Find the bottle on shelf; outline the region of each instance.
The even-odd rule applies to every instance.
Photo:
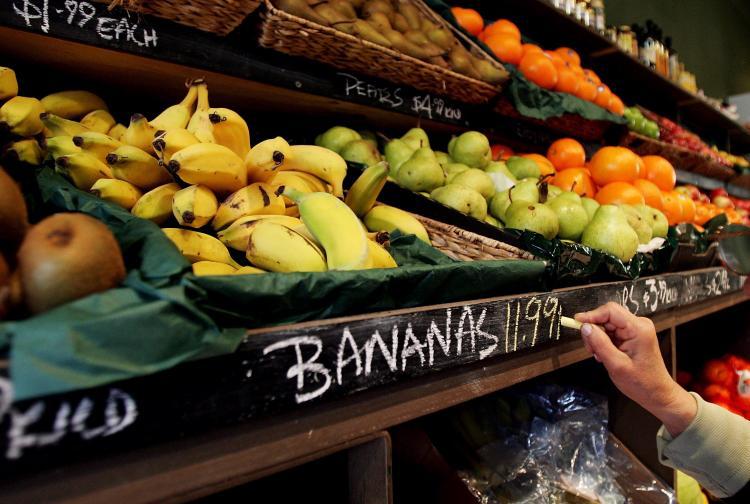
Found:
[[[603,0],[592,0],[591,5],[593,12],[594,17],[593,28],[600,33],[604,33],[606,29],[604,2]]]

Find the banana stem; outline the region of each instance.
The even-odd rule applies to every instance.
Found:
[[[289,186],[280,186],[276,192],[277,196],[282,194],[286,196],[296,203],[298,204],[304,198],[305,194]]]

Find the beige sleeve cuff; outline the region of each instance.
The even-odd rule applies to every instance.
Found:
[[[715,496],[721,498],[732,496],[746,485],[750,479],[750,422],[718,406],[706,402],[695,393],[691,393],[698,405],[697,415],[685,431],[673,439],[663,425],[657,435],[657,446],[661,463],[665,465],[679,470],[693,477],[706,489]]]

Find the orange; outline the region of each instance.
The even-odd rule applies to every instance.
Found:
[[[520,44],[521,37],[521,33],[517,26],[512,22],[506,19],[500,19],[487,26],[484,32],[485,39],[497,34],[505,34],[512,35]]]
[[[579,66],[581,62],[580,57],[577,52],[570,48],[564,47],[559,48],[554,51],[561,56],[564,60],[572,65]]]
[[[668,160],[660,156],[651,155],[641,158],[644,164],[645,172],[644,178],[648,179],[657,185],[662,191],[670,191],[675,188],[676,180],[676,174],[673,166]]]
[[[597,75],[596,73],[589,69],[583,69],[584,76],[595,82],[597,84],[601,84],[601,80]]]
[[[570,66],[574,73],[580,77],[583,78],[585,78],[584,72],[582,68],[580,66],[571,64]]]
[[[579,89],[581,80],[566,63],[566,66],[560,67],[557,68],[558,76],[558,81],[554,91],[575,95]]]
[[[550,58],[546,54],[542,53],[531,52],[522,57],[518,69],[525,77],[539,86],[546,89],[551,89],[556,86],[558,78],[556,69]]]
[[[631,182],[638,178],[639,173],[640,159],[637,155],[627,148],[621,147],[604,147],[598,151],[590,160],[589,167],[593,179],[598,186],[604,186],[613,182]]]
[[[539,166],[541,176],[555,174],[555,169],[552,163],[545,157],[539,154],[532,153],[530,154],[522,154],[520,157],[532,160]]]
[[[645,201],[643,196],[633,185],[626,182],[612,182],[599,189],[595,198],[601,204],[629,204],[631,205],[644,204]]]
[[[586,154],[583,146],[577,141],[571,138],[564,138],[556,141],[551,144],[547,152],[547,157],[555,168],[559,171],[569,168],[579,167],[583,166],[586,160]]]
[[[682,219],[682,205],[679,198],[679,193],[672,191],[662,191],[663,201],[663,206],[662,210],[665,215],[666,216],[670,226],[678,224]]]
[[[575,192],[581,196],[585,196],[591,198],[595,197],[596,189],[592,179],[585,169],[581,168],[569,168],[556,174],[552,180],[552,184],[564,190]]]
[[[591,80],[587,78],[582,78],[579,82],[579,88],[575,96],[587,101],[592,101],[596,98],[597,94],[597,84]]]
[[[661,191],[653,182],[643,179],[636,179],[633,183],[634,187],[639,190],[644,197],[646,205],[656,209],[661,210],[663,205],[663,200]]]
[[[487,37],[485,40],[485,44],[491,49],[495,56],[503,62],[517,65],[521,59],[522,55],[522,48],[520,42],[512,35],[505,33],[499,33]]]
[[[495,161],[508,159],[510,157],[514,155],[514,151],[510,147],[500,144],[496,144],[491,146],[492,153],[492,157]]]
[[[681,206],[682,216],[681,222],[691,222],[695,219],[696,207],[695,203],[690,197],[680,193],[678,200],[679,199]]]
[[[625,105],[619,97],[613,94],[612,94],[606,107],[605,108],[614,114],[619,115],[623,115],[625,109]]]
[[[567,63],[560,55],[552,51],[547,50],[543,51],[551,60],[556,68],[560,68],[562,66],[566,65]]]
[[[609,88],[606,85],[600,84],[597,87],[597,95],[594,101],[594,103],[600,107],[605,108],[608,106],[612,94]]]
[[[479,35],[482,31],[484,27],[484,21],[481,15],[476,10],[457,7],[453,7],[451,10],[459,25],[469,33],[475,36]]]
[[[522,57],[531,52],[543,53],[544,51],[538,45],[527,43],[526,43],[522,45]]]

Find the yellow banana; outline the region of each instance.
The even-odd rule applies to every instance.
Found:
[[[18,92],[18,84],[14,70],[7,67],[0,67],[0,100],[5,100],[17,96]]]
[[[267,273],[268,272],[262,269],[250,266],[245,266],[236,270],[234,274],[236,275],[259,274]]]
[[[365,169],[353,184],[346,195],[345,202],[354,212],[360,218],[364,216],[374,205],[387,180],[389,169],[387,162],[382,161]]]
[[[48,138],[50,137],[63,136],[74,136],[89,131],[88,128],[79,123],[48,112],[45,112],[39,115],[44,127],[44,136]]]
[[[199,276],[219,276],[236,274],[239,270],[228,264],[219,262],[207,261],[200,261],[192,264],[192,270],[194,275]]]
[[[373,232],[378,231],[385,231],[391,233],[397,229],[404,234],[413,234],[426,243],[431,244],[428,233],[420,221],[410,214],[400,209],[384,205],[379,205],[372,208],[364,217],[364,222],[368,230]]]
[[[326,264],[325,259],[315,247],[306,239],[297,233],[280,224],[262,220],[255,228],[249,239],[246,257],[254,266],[270,271],[279,272],[319,272],[326,271]]]
[[[62,173],[72,180],[75,186],[88,192],[96,181],[103,178],[112,178],[112,173],[109,167],[90,154],[84,152],[80,152],[58,157],[55,164]]]
[[[199,143],[199,140],[191,133],[185,129],[176,128],[164,131],[157,131],[153,144],[154,150],[162,163],[168,164],[174,154],[179,151],[191,145]]]
[[[213,135],[213,124],[209,117],[208,87],[206,83],[202,81],[197,84],[197,89],[198,93],[196,110],[191,117],[186,128],[190,132],[203,143],[215,143],[215,139]]]
[[[170,183],[159,186],[144,194],[135,204],[131,209],[131,213],[137,217],[149,220],[159,225],[167,221],[172,214],[172,200],[175,193],[180,190],[180,186],[175,183]]]
[[[305,172],[290,170],[286,170],[282,171],[278,171],[275,178],[272,180],[275,185],[277,181],[282,182],[284,181],[287,175],[303,179],[310,186],[311,192],[331,192],[330,185],[326,184],[323,180],[315,176]],[[282,185],[281,183],[277,185]]]
[[[281,137],[276,137],[259,143],[252,147],[245,159],[245,163],[248,171],[248,180],[255,182],[267,182],[275,177],[277,168],[283,164],[287,158],[291,158],[291,149],[286,140]]]
[[[61,136],[52,137],[44,139],[44,143],[48,156],[55,160],[61,156],[71,154],[78,152],[82,152],[81,148],[75,145],[71,136],[63,135]]]
[[[169,183],[172,179],[165,169],[159,164],[158,160],[144,151],[136,147],[129,145],[122,145],[106,155],[106,162],[111,167],[113,175],[116,179],[124,180],[142,189],[151,189],[158,186]]]
[[[286,208],[283,199],[275,194],[274,188],[266,184],[254,183],[235,192],[226,198],[221,204],[213,220],[212,225],[215,230],[220,230],[243,216],[264,214],[283,215]]]
[[[36,166],[40,165],[43,159],[43,152],[37,141],[32,138],[12,142],[6,149],[3,155],[12,162],[21,162]]]
[[[305,194],[286,187],[283,192],[298,204],[302,221],[325,251],[328,270],[353,270],[366,268],[368,257],[367,237],[359,219],[345,203],[331,194],[318,192]]]
[[[102,109],[107,110],[108,108],[105,102],[98,96],[88,91],[82,90],[69,90],[50,94],[44,97],[41,101],[44,108],[47,112],[57,115],[66,119],[76,119],[81,117],[94,110]]]
[[[176,228],[164,228],[163,231],[169,239],[173,242],[183,255],[187,259],[192,263],[203,261],[209,261],[223,263],[237,268],[241,267],[232,258],[227,248],[217,239],[207,234],[191,230]]]
[[[269,221],[278,223],[284,225],[293,229],[303,224],[298,218],[290,217],[283,215],[253,215],[243,217],[237,220],[225,229],[217,233],[218,239],[227,246],[232,249],[244,252],[247,250],[248,242],[250,235],[257,224],[262,221]]]
[[[215,143],[227,147],[244,160],[250,149],[250,136],[248,126],[242,117],[232,110],[224,108],[210,108],[208,97],[208,88],[205,82],[201,82],[197,85],[198,101],[196,109],[187,126],[188,131],[194,134],[203,143]]]
[[[19,96],[15,96],[4,103],[0,108],[0,131],[5,130],[15,135],[26,137],[32,136],[38,134],[43,130],[44,126],[39,116],[44,112],[44,108],[39,100],[35,98]]]
[[[243,161],[233,152],[228,148],[218,144],[198,143],[187,147],[175,153],[166,166],[169,172],[188,184],[200,184],[208,187],[217,193],[224,194],[236,191],[247,185],[247,173]]]
[[[117,123],[109,130],[107,134],[111,137],[119,141],[122,141],[122,137],[127,130],[126,126],[120,123]]]
[[[146,152],[150,153],[154,152],[152,143],[157,130],[152,126],[142,114],[133,114],[130,119],[130,123],[126,130],[122,135],[120,139],[121,142],[138,148]]]
[[[92,186],[90,192],[102,199],[117,205],[127,210],[131,210],[142,196],[142,192],[136,187],[128,182],[116,179],[98,179]]]
[[[285,172],[279,172],[274,177],[270,183],[270,185],[276,189],[283,187],[290,187],[300,192],[305,193],[314,192],[306,180],[293,173]],[[295,203],[287,197],[282,195],[286,206],[288,207],[295,206]]]
[[[180,225],[192,228],[198,228],[202,227],[210,222],[216,214],[218,207],[218,203],[215,195],[209,188],[199,185],[194,185],[180,190],[174,195],[172,205],[173,214]]]
[[[338,154],[328,149],[313,145],[296,145],[291,147],[291,158],[278,168],[281,170],[292,170],[306,172],[319,178],[331,185],[333,194],[338,197],[343,197],[343,181],[347,172],[347,168],[346,161]]]
[[[180,128],[184,129],[187,125],[192,115],[197,97],[197,88],[198,80],[192,86],[191,84],[185,97],[180,103],[171,106],[166,109],[149,123],[158,130],[167,130]]]
[[[106,110],[102,109],[98,109],[90,112],[81,119],[80,123],[85,126],[91,131],[107,134],[115,126],[116,122],[112,115]]]
[[[102,162],[106,162],[107,155],[111,152],[122,146],[122,143],[103,133],[88,131],[75,136],[72,139],[73,143],[84,151],[94,156]]]
[[[374,269],[381,268],[396,268],[398,265],[389,252],[384,247],[372,240],[367,240],[370,268]]]
[[[285,215],[287,216],[299,218],[300,217],[299,208],[296,205],[292,206],[286,207],[284,214]]]

